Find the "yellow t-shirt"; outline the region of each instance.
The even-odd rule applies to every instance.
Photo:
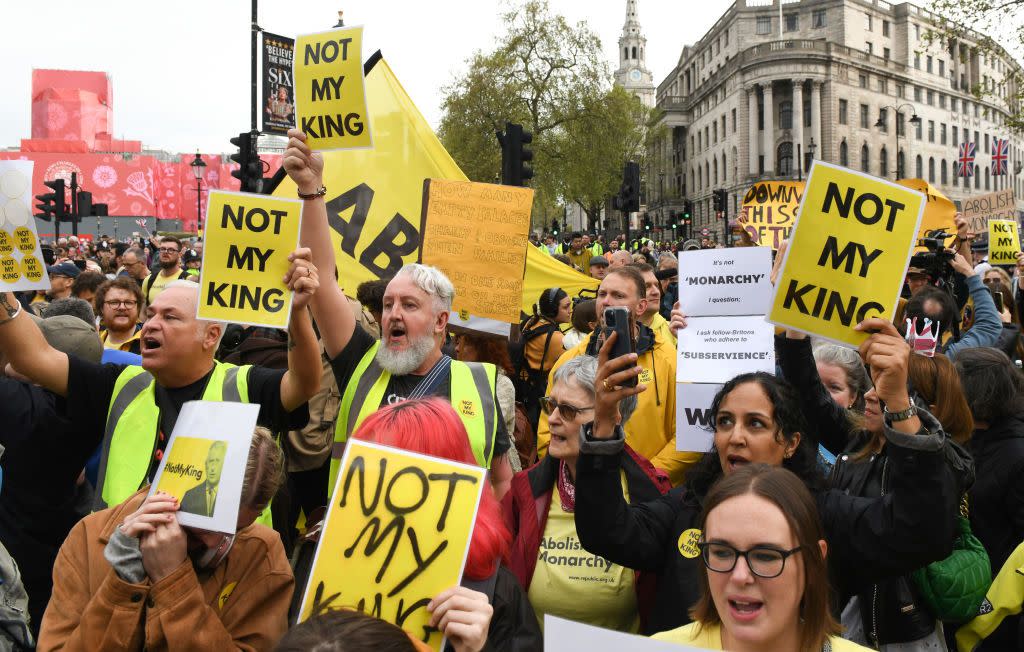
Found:
[[[555,616],[603,628],[632,633],[639,632],[639,616],[636,596],[634,572],[586,551],[579,542],[574,521],[574,514],[563,511],[557,488],[553,488],[553,495],[539,551],[537,564],[531,582],[528,595],[542,630],[545,613]]]
[[[724,650],[721,640],[721,625],[717,624],[700,626],[697,622],[685,626],[653,635],[652,639],[665,641],[688,645],[710,650]],[[854,652],[871,649],[832,635],[828,640],[832,652]]]
[[[180,271],[176,272],[170,276],[165,277],[162,272],[153,272],[154,278],[152,285],[147,293],[146,300],[147,305],[152,304],[163,290],[165,286],[173,281],[179,279]],[[148,278],[143,284],[143,288],[149,285]]]

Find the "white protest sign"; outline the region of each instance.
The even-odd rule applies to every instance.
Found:
[[[31,187],[33,172],[33,161],[21,160],[0,161],[0,291],[45,290],[51,287],[44,263],[35,220],[32,213],[31,204],[32,200]],[[65,202],[63,196],[56,201]]]
[[[763,315],[739,317],[695,317],[687,319],[687,327],[678,331],[677,383],[724,383],[735,376],[743,373],[759,371],[775,374],[774,326],[764,320]]]
[[[687,317],[741,315],[764,315],[770,307],[772,288],[769,276],[772,264],[770,247],[741,247],[735,248],[701,250],[683,253],[679,257],[678,281],[680,309]]]
[[[641,652],[700,652],[706,649],[655,640],[640,636],[628,634],[567,620],[546,614],[544,621],[544,649],[562,652],[619,652],[626,650]]]
[[[676,414],[676,450],[703,453],[711,450],[714,440],[714,435],[711,425],[711,408],[714,397],[721,388],[722,384],[690,383],[677,383]]]
[[[201,401],[190,401],[183,405],[149,492],[162,491],[178,498],[181,507],[177,514],[179,523],[184,526],[230,534],[235,534],[245,469],[260,407],[259,404]]]

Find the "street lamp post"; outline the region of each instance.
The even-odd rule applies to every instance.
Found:
[[[892,110],[896,116],[895,121],[895,136],[896,146],[895,151],[896,161],[894,177],[897,181],[903,171],[900,168],[900,152],[899,148],[900,128],[904,108],[909,108],[912,115],[908,122],[916,126],[921,124],[921,118],[917,115],[913,105],[909,103],[906,103],[895,106],[888,105],[879,108],[883,111]],[[878,128],[883,129],[887,127],[886,119],[881,115],[874,126]],[[909,140],[905,134],[904,138]]]
[[[200,233],[203,227],[201,205],[201,183],[204,172],[207,165],[202,159],[199,153],[197,152],[194,159],[190,164],[197,184],[197,229]]]

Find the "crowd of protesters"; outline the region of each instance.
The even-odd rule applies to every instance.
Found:
[[[46,245],[50,291],[0,294],[0,444],[3,448],[0,494],[0,637],[10,649],[426,650],[418,635],[349,608],[297,622],[297,605],[347,440],[362,439],[489,469],[461,582],[432,597],[431,621],[455,651],[542,650],[545,615],[708,649],[751,650],[1024,650],[1024,587],[1016,570],[1024,565],[1024,382],[1021,368],[1024,254],[1013,268],[993,267],[960,217],[945,268],[910,266],[895,323],[874,317],[856,326],[869,335],[857,351],[780,328],[776,335],[777,373],[742,373],[720,388],[710,408],[711,451],[676,451],[676,337],[688,320],[678,307],[678,268],[689,247],[572,233],[563,244],[537,236],[532,244],[599,282],[596,292],[575,297],[559,287],[546,288],[509,338],[455,329],[448,324],[455,288],[439,269],[410,263],[391,278],[340,288],[323,195],[323,159],[293,130],[283,163],[305,204],[300,237],[285,281],[294,296],[288,332],[196,320],[203,241],[164,236],[126,242],[64,238]],[[261,406],[243,480],[236,534],[227,536],[179,525],[176,498],[149,489],[183,403],[232,400]],[[632,353],[611,357],[618,337],[604,323],[611,307],[629,314]],[[481,407],[470,415],[452,408],[468,402]]]

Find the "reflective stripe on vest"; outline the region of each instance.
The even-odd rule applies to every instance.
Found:
[[[107,417],[94,508],[98,510],[122,502],[143,486],[156,447],[160,413],[155,397],[155,382],[151,374],[138,366],[129,366],[124,369],[116,380]],[[204,390],[201,401],[218,401],[248,402],[247,378],[249,366],[238,367],[225,363],[215,362],[214,370]]]
[[[451,403],[466,428],[473,453],[478,465],[489,469],[493,453],[497,424],[497,406],[495,397],[496,367],[488,363],[463,362],[452,360],[450,371]],[[333,491],[347,440],[363,421],[380,407],[391,376],[376,360],[378,341],[363,356],[343,392],[341,405],[335,427],[335,439],[332,449],[328,490]]]

